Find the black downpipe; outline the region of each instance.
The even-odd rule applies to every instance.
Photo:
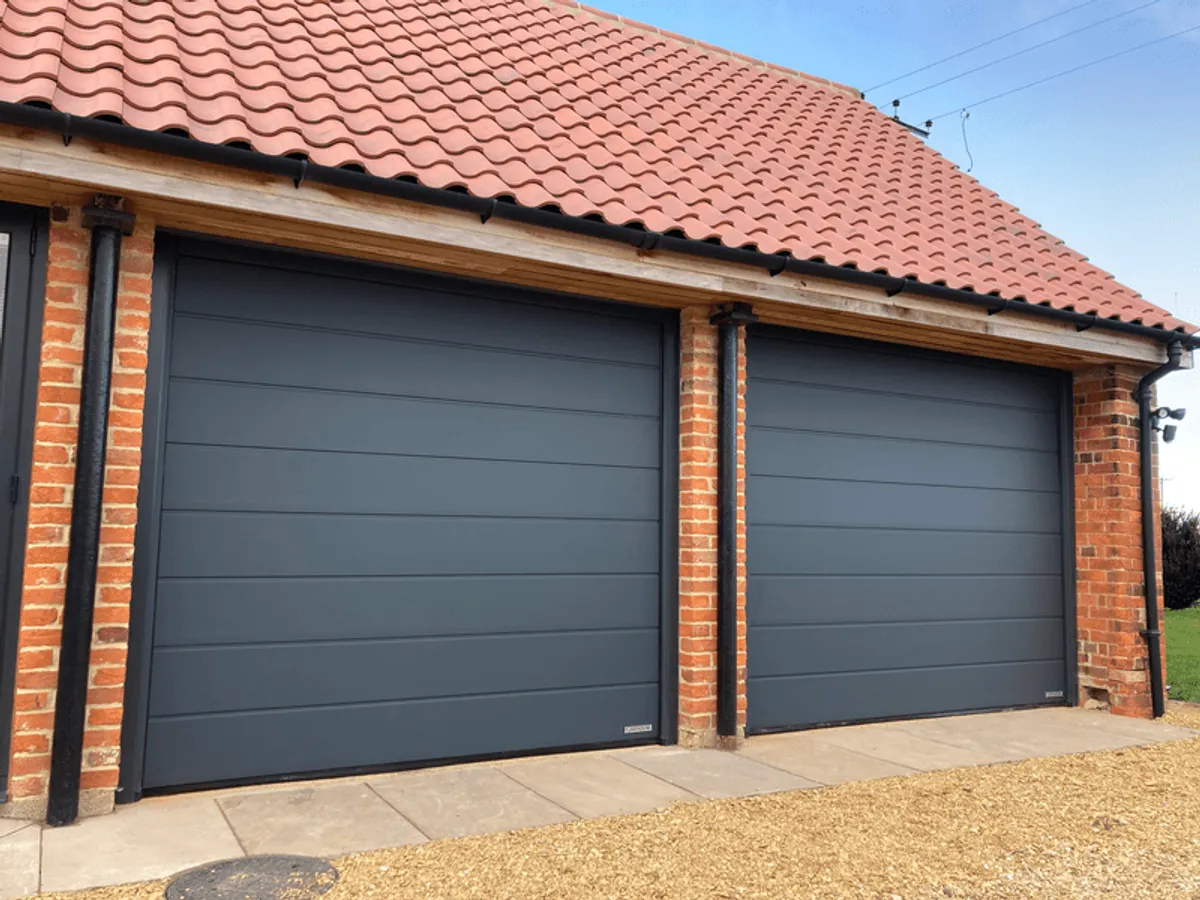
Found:
[[[99,543],[113,348],[113,339],[122,234],[132,231],[133,216],[116,208],[115,198],[96,197],[97,204],[84,208],[84,226],[92,229],[91,260],[73,497],[50,773],[47,824],[53,826],[69,825],[78,818],[84,729]]]
[[[1181,367],[1183,347],[1178,341],[1167,346],[1168,361],[1145,375],[1140,381],[1134,395],[1139,405],[1140,455],[1140,487],[1143,565],[1146,627],[1141,633],[1147,643],[1153,717],[1158,718],[1165,714],[1165,694],[1162,669],[1162,634],[1158,608],[1157,555],[1155,530],[1153,466],[1154,438],[1151,403],[1151,388],[1160,379]]]
[[[1186,349],[1200,349],[1200,334],[1190,334],[985,294],[849,267],[744,249],[642,230],[471,195],[453,190],[428,187],[410,180],[389,179],[356,170],[317,165],[302,159],[274,156],[232,146],[204,143],[182,135],[136,129],[117,122],[78,117],[37,106],[0,101],[0,123],[52,132],[67,141],[77,136],[136,149],[288,178],[299,188],[307,181],[476,214],[485,222],[493,217],[625,244],[645,251],[662,250],[696,257],[764,268],[772,274],[788,272],[880,289],[890,296],[906,293],[975,306],[996,313],[1011,311],[1073,325],[1082,331],[1093,328],[1169,343],[1180,340]]]
[[[739,339],[742,325],[758,320],[747,303],[733,303],[719,308],[709,321],[718,326],[718,451],[717,530],[718,606],[717,625],[717,731],[719,737],[736,737],[738,716],[738,543],[737,462],[739,371]]]

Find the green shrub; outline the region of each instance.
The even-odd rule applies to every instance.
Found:
[[[1164,605],[1170,609],[1185,609],[1200,600],[1200,514],[1186,512],[1182,509],[1166,507],[1162,513]]]

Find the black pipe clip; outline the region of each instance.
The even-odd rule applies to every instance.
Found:
[[[494,197],[488,201],[487,209],[480,215],[481,224],[486,224],[496,213],[498,206],[498,202]]]
[[[97,195],[93,203],[82,208],[81,223],[84,228],[89,230],[98,227],[114,227],[124,235],[132,234],[136,218],[134,214],[122,210],[104,202],[102,195]]]
[[[759,317],[753,312],[751,304],[742,301],[718,305],[710,317],[710,324],[716,325],[733,324],[737,325],[754,323],[759,321]]]

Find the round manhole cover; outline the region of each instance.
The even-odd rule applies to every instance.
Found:
[[[325,860],[301,856],[271,855],[221,861],[182,873],[169,884],[165,893],[166,900],[307,900],[323,895],[335,885],[339,877],[336,869]]]

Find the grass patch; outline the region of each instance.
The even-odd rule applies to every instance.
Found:
[[[1200,702],[1200,606],[1182,610],[1167,610],[1165,626],[1167,669],[1167,679],[1172,688],[1170,694],[1171,699]]]

